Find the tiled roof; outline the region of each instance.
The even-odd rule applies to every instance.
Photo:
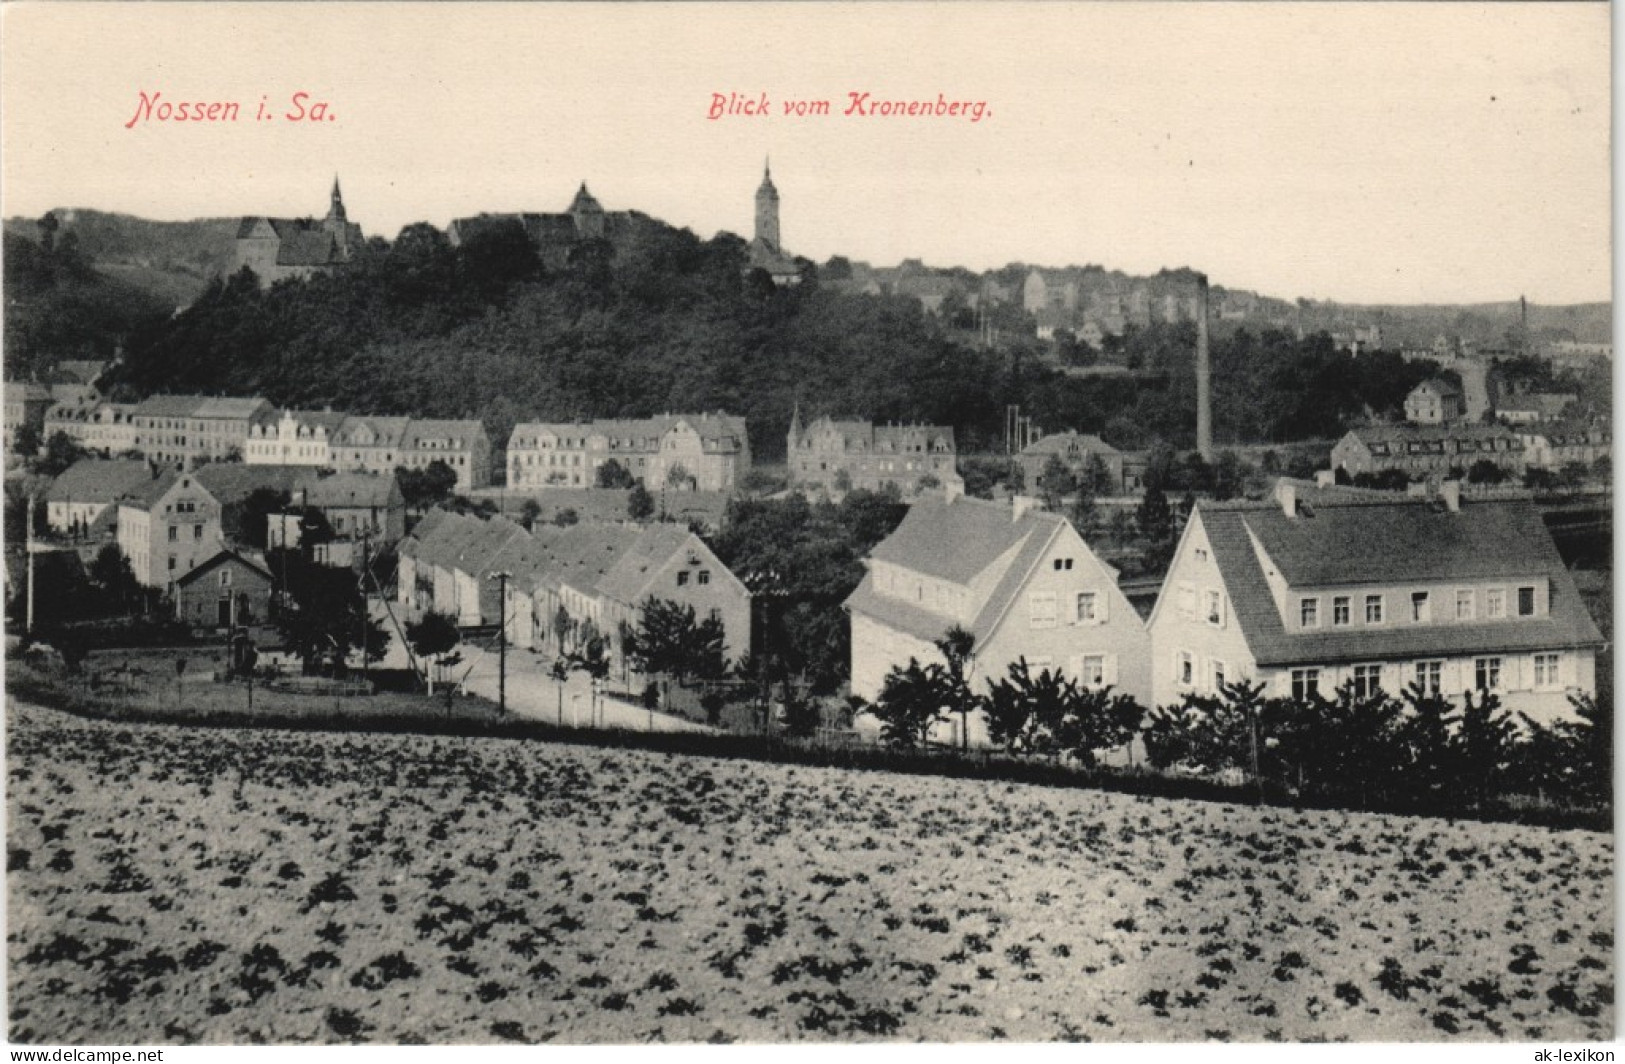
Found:
[[[249,419],[263,411],[271,408],[267,400],[255,398],[203,397],[198,403],[189,416],[196,418],[229,419]]]
[[[718,413],[713,414],[666,414],[640,419],[599,419],[583,422],[529,422],[516,425],[510,437],[510,446],[528,449],[531,445],[527,441],[545,433],[564,438],[581,438],[600,435],[613,440],[629,440],[642,447],[654,447],[662,436],[680,423],[685,423],[699,436],[709,449],[736,450],[746,438],[746,423],[743,417]]]
[[[1115,455],[1121,453],[1115,448],[1105,442],[1097,436],[1070,431],[1066,433],[1059,433],[1047,435],[1024,448],[1021,453],[1027,455],[1065,454],[1070,448],[1075,447],[1084,452],[1105,455]]]
[[[1544,417],[1554,418],[1560,416],[1567,407],[1577,401],[1577,397],[1571,394],[1551,393],[1532,393],[1510,397],[1498,402],[1497,409],[1502,412],[1534,413]]]
[[[308,466],[280,465],[253,465],[237,462],[228,463],[214,462],[197,468],[193,475],[223,506],[240,502],[257,489],[264,488],[292,493],[298,483],[311,474]]]
[[[127,492],[139,488],[147,481],[153,479],[151,471],[144,461],[82,459],[56,478],[45,494],[46,501],[111,503]]]
[[[50,390],[44,386],[36,383],[7,381],[3,385],[4,401],[9,402],[49,402],[51,398]]]
[[[1433,378],[1422,382],[1413,389],[1411,394],[1422,391],[1431,391],[1442,398],[1451,397],[1458,397],[1462,396],[1462,390],[1455,384],[1447,379],[1439,378]]]
[[[1412,441],[1515,439],[1514,431],[1504,426],[1479,424],[1442,425],[1406,423],[1404,424],[1361,426],[1349,430],[1349,434],[1367,445],[1377,442],[1400,443]]]
[[[872,550],[872,559],[890,563],[929,576],[965,585],[1041,527],[1047,533],[1062,522],[1060,517],[1032,509],[1019,519],[1013,519],[1010,506],[962,496],[947,501],[933,495],[916,501],[895,531]]]
[[[404,445],[412,447],[425,438],[434,439],[456,439],[471,441],[485,436],[484,424],[478,420],[412,419],[403,436]]]
[[[335,437],[331,442],[343,446],[362,446],[355,442],[358,435],[369,430],[374,439],[364,446],[398,447],[411,423],[410,418],[393,416],[352,415],[343,419]]]
[[[1451,654],[1489,653],[1601,644],[1601,637],[1539,519],[1527,501],[1464,502],[1459,513],[1440,512],[1424,500],[1353,506],[1321,504],[1312,517],[1287,518],[1274,503],[1199,503],[1195,518],[1207,534],[1235,619],[1260,666],[1402,659]],[[1548,617],[1475,624],[1392,625],[1380,628],[1355,627],[1299,634],[1286,631],[1252,542],[1255,535],[1292,586],[1315,587],[1361,584],[1442,582],[1499,576],[1549,579],[1552,592]],[[1486,560],[1470,556],[1479,547],[1491,552]],[[1491,546],[1491,535],[1510,538]],[[1337,556],[1352,551],[1354,560]],[[1474,523],[1486,531],[1468,531]]]
[[[720,570],[726,571],[699,539],[684,527],[670,524],[657,524],[643,529],[598,582],[596,589],[611,599],[629,606],[636,606],[649,596],[649,587],[657,570],[679,552],[693,551]]]
[[[340,472],[325,476],[307,476],[298,482],[295,491],[303,493],[305,504],[319,508],[338,507],[387,507],[393,501],[400,502],[401,498],[394,474],[382,475],[358,472]]]
[[[133,485],[118,498],[119,505],[126,505],[139,510],[148,510],[181,478],[181,474],[171,469],[162,471],[158,476]]]
[[[178,578],[177,583],[183,585],[190,584],[228,560],[234,560],[259,574],[267,580],[273,580],[272,574],[258,561],[236,551],[224,549],[195,566],[185,574]]]
[[[60,360],[57,365],[58,372],[72,376],[82,384],[93,385],[110,364],[106,360]]]

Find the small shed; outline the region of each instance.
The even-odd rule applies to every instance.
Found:
[[[269,616],[273,576],[260,561],[231,550],[222,550],[193,568],[176,582],[175,605],[177,619],[197,628],[221,629],[265,622]]]

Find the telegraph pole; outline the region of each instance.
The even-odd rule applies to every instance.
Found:
[[[32,636],[34,631],[35,595],[35,546],[33,529],[35,505],[35,498],[30,494],[25,513],[25,551],[27,562],[27,588],[26,597],[25,634]]]
[[[364,685],[369,681],[369,667],[368,663],[370,608],[366,588],[366,578],[370,570],[369,548],[370,544],[370,531],[363,531],[362,537],[363,555],[363,567],[360,585],[362,597],[361,626],[362,669]]]
[[[499,617],[499,707],[502,712],[506,712],[505,684],[506,674],[505,662],[506,658],[506,586],[511,574],[505,571],[498,571],[489,577],[499,582],[500,592]]]

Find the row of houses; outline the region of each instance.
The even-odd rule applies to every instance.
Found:
[[[791,484],[837,492],[856,489],[879,490],[891,485],[906,493],[935,488],[957,488],[963,484],[957,470],[957,455],[953,428],[945,426],[913,424],[878,425],[866,420],[838,420],[824,415],[803,426],[799,406],[794,410],[787,438],[787,459]]]
[[[752,466],[745,418],[719,413],[709,414],[671,414],[641,419],[604,419],[574,423],[522,423],[515,426],[507,446],[507,483],[510,488],[591,487],[599,483],[600,470],[611,462],[652,489],[665,486],[712,492],[732,492]]]
[[[458,490],[467,492],[491,482],[491,444],[481,421],[353,415],[331,411],[279,410],[263,399],[158,394],[136,404],[119,404],[93,397],[53,404],[43,419],[46,437],[61,432],[90,450],[113,456],[134,452],[151,461],[190,469],[207,463],[241,459],[245,464],[295,466],[386,474],[398,468],[421,469],[441,460],[456,474]]]
[[[1373,425],[1351,429],[1334,445],[1331,456],[1333,468],[1357,474],[1399,470],[1413,476],[1445,476],[1470,470],[1476,463],[1487,460],[1509,474],[1519,475],[1530,468],[1556,470],[1575,462],[1590,465],[1611,454],[1611,430],[1604,425],[1574,420],[1513,425],[1473,423],[1454,423]]]
[[[1499,382],[1491,379],[1482,364],[1476,364],[1476,373],[1463,373],[1463,385],[1445,378],[1431,378],[1416,385],[1407,396],[1403,404],[1406,421],[1419,424],[1444,424],[1464,420],[1477,422],[1488,412],[1503,422],[1517,425],[1562,420],[1578,402],[1578,396],[1571,393],[1541,392],[1510,390],[1503,394]],[[1476,394],[1469,393],[1469,388],[1476,388]]]
[[[1507,707],[1545,721],[1569,712],[1569,695],[1595,692],[1595,657],[1603,642],[1536,509],[1527,498],[1463,502],[1455,491],[1429,500],[1282,481],[1272,501],[1199,502],[1185,528],[1150,616],[1142,619],[1119,588],[1116,570],[1101,560],[1068,522],[1019,498],[1013,507],[955,496],[917,501],[893,535],[874,548],[862,583],[849,599],[852,693],[869,700],[879,697],[889,671],[910,661],[941,661],[935,642],[956,626],[975,636],[971,682],[1000,679],[1018,658],[1091,687],[1111,686],[1151,706],[1177,703],[1186,695],[1217,695],[1227,682],[1262,684],[1268,697],[1328,696],[1347,682],[1362,694],[1378,689],[1398,694],[1412,684],[1457,701],[1468,692],[1495,692]],[[987,741],[985,721],[969,721],[970,742]]]
[[[629,666],[621,626],[636,628],[643,604],[655,598],[693,608],[698,619],[714,615],[723,623],[725,656],[737,660],[750,646],[751,596],[743,583],[689,529],[675,524],[539,526],[530,531],[501,517],[484,520],[437,509],[431,511],[400,545],[397,577],[398,599],[414,617],[430,610],[453,616],[461,627],[503,625],[510,644],[558,656],[576,649],[589,632],[603,637],[613,670],[624,673]]]

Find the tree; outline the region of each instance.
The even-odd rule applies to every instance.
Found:
[[[1212,493],[1214,498],[1221,501],[1233,498],[1241,493],[1244,477],[1244,471],[1239,456],[1232,450],[1227,449],[1220,452],[1212,468]]]
[[[1046,668],[1034,676],[1024,656],[1009,665],[1006,677],[997,681],[990,679],[986,703],[990,740],[1012,754],[1055,756],[1062,751],[1061,733],[1064,719],[1076,690],[1075,685],[1056,671]]]
[[[568,527],[579,523],[579,513],[573,508],[566,507],[559,510],[554,516],[551,523],[559,527]]]
[[[31,423],[25,423],[17,428],[12,449],[15,453],[25,457],[33,457],[37,455],[42,442],[40,429]]]
[[[968,674],[973,665],[975,636],[963,627],[955,624],[934,644],[943,656],[945,663],[942,676],[948,709],[960,717],[961,750],[968,750],[968,720],[971,713],[982,707],[983,700],[971,690]]]
[[[368,614],[364,596],[353,571],[306,562],[297,552],[286,551],[271,571],[284,575],[283,591],[288,604],[279,612],[275,623],[287,645],[300,656],[307,671],[314,671],[318,662],[325,659],[341,670],[351,650],[361,644],[364,627],[368,661],[382,660],[391,636],[379,621]]]
[[[634,521],[645,521],[653,515],[655,509],[654,498],[641,482],[633,486],[628,496],[627,506],[629,517]]]
[[[520,512],[520,522],[527,530],[531,530],[541,515],[541,507],[535,498],[525,500]]]
[[[895,667],[888,673],[879,696],[867,711],[881,721],[881,739],[887,745],[896,749],[911,749],[925,745],[931,727],[942,720],[949,698],[941,666],[934,663],[922,666],[916,659],[911,658],[906,666]]]
[[[719,615],[714,611],[703,619],[698,619],[693,606],[651,597],[642,604],[637,627],[623,633],[623,650],[636,664],[640,672],[665,674],[685,685],[690,678],[717,679],[726,673],[725,631]]]
[[[53,477],[59,476],[77,462],[87,456],[88,452],[75,440],[63,432],[59,431],[52,434],[46,441],[43,452],[35,459],[34,472]]]
[[[692,490],[696,484],[696,478],[680,463],[675,463],[668,468],[665,478],[665,486],[677,490]]]
[[[1487,458],[1475,461],[1468,470],[1467,479],[1469,483],[1493,485],[1502,483],[1511,476],[1506,470],[1492,460]]]
[[[595,478],[597,487],[607,489],[626,489],[631,488],[636,484],[636,479],[618,460],[611,458],[598,467]]]
[[[92,563],[88,573],[90,580],[102,593],[105,598],[114,603],[119,610],[128,613],[131,607],[141,601],[142,591],[128,559],[116,543],[107,543],[98,552]]]
[[[1155,541],[1160,541],[1171,537],[1173,529],[1173,514],[1166,494],[1148,481],[1137,512],[1137,523],[1142,534]]]
[[[240,501],[228,503],[222,509],[221,522],[226,535],[258,550],[265,550],[269,548],[268,535],[270,515],[285,512],[290,508],[290,493],[275,488],[262,486],[254,489]]]
[[[1494,794],[1497,785],[1510,764],[1516,738],[1516,727],[1507,713],[1502,710],[1499,698],[1493,692],[1481,691],[1476,699],[1472,692],[1465,693],[1456,742],[1456,753],[1463,768],[1461,779],[1466,789],[1476,802],[1481,804]]]
[[[456,664],[451,653],[460,643],[460,632],[453,617],[449,614],[430,611],[417,622],[409,623],[406,627],[407,640],[414,654],[425,662],[425,674],[431,659],[435,659],[435,664],[443,669],[449,664]]]
[[[1076,488],[1076,482],[1070,467],[1057,455],[1051,454],[1046,462],[1038,478],[1038,486],[1042,494],[1045,508],[1049,511],[1059,513],[1064,505],[1064,498]]]
[[[396,474],[406,505],[415,510],[423,510],[451,499],[457,484],[457,475],[445,461],[437,459],[420,469],[397,467]]]

